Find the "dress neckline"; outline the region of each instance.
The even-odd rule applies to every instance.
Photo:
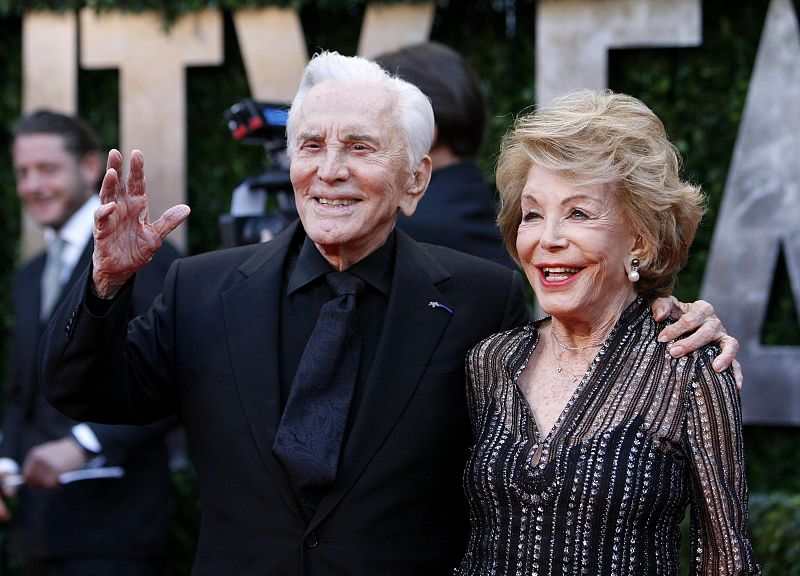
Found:
[[[607,336],[587,368],[578,384],[547,434],[543,436],[538,423],[519,385],[521,376],[529,364],[541,338],[540,326],[551,320],[550,316],[528,323],[524,328],[530,332],[530,339],[525,344],[528,349],[523,361],[514,372],[512,380],[516,399],[529,422],[533,431],[531,457],[528,462],[532,467],[542,469],[547,466],[549,456],[558,436],[567,437],[562,432],[565,421],[578,406],[587,406],[600,388],[596,385],[591,387],[589,383],[596,383],[594,378],[597,366],[606,355],[622,329],[630,330],[644,319],[645,312],[649,312],[649,303],[640,295],[628,305]],[[581,418],[577,415],[571,419],[573,426]]]

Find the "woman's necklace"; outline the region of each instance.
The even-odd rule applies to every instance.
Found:
[[[598,347],[602,344],[602,340],[598,341],[579,347],[569,347],[555,335],[555,331],[551,328],[550,333],[553,339],[553,344],[551,348],[554,359],[556,363],[556,372],[560,374],[563,370],[569,375],[572,383],[575,384],[579,381],[579,375],[572,372],[563,365],[561,359],[561,355],[568,351],[576,351],[579,355],[585,350],[591,348]],[[557,354],[556,347],[561,348]]]

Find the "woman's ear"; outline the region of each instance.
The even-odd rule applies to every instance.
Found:
[[[642,236],[637,234],[634,239],[631,249],[631,259],[636,258],[643,262],[649,260],[651,255],[648,253],[644,239]]]

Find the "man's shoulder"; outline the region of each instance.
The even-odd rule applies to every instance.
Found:
[[[454,275],[481,276],[487,276],[507,279],[519,273],[506,266],[490,260],[447,247],[439,245],[417,242],[417,246],[426,253],[440,266]]]
[[[275,257],[283,258],[293,244],[298,228],[298,223],[292,223],[273,239],[267,242],[216,249],[180,259],[183,265],[193,268],[209,270],[220,269],[238,269],[243,266],[246,271],[255,270]]]
[[[445,247],[413,242],[407,251],[412,257],[416,256],[422,263],[416,262],[422,267],[436,286],[452,303],[469,312],[470,323],[477,327],[489,327],[488,331],[478,328],[481,338],[494,331],[502,330],[521,323],[529,318],[525,294],[524,283],[519,272],[501,264]]]
[[[26,290],[33,282],[37,282],[42,272],[46,255],[42,252],[28,259],[16,268],[13,273],[12,280],[12,284],[15,290],[21,289]]]
[[[272,242],[219,249],[181,258],[176,263],[176,278],[180,278],[179,283],[191,287],[201,288],[205,290],[217,290],[236,282],[243,278],[258,274],[260,270],[269,270],[274,264],[273,258],[276,254],[279,262],[283,262],[280,251],[275,250],[276,246],[269,246]]]
[[[192,255],[181,258],[182,265],[192,267],[201,268],[236,267],[247,261],[264,249],[264,244],[253,244],[228,248],[222,248]]]
[[[42,251],[24,260],[21,264],[20,263],[14,273],[17,276],[31,273],[31,271],[43,265],[45,258],[45,252]]]
[[[407,252],[417,265],[425,269],[431,279],[443,290],[468,294],[475,299],[500,297],[524,300],[524,284],[519,272],[499,263],[449,248],[433,244],[417,243],[412,240]]]

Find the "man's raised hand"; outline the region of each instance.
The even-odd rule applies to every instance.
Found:
[[[113,149],[108,154],[107,169],[100,191],[101,206],[95,211],[94,220],[93,287],[99,297],[111,298],[136,271],[150,261],[167,236],[189,216],[190,208],[184,204],[173,206],[154,222],[150,222],[144,170],[144,158],[139,150],[132,150],[127,180],[123,182],[122,173],[123,159],[119,150]]]

